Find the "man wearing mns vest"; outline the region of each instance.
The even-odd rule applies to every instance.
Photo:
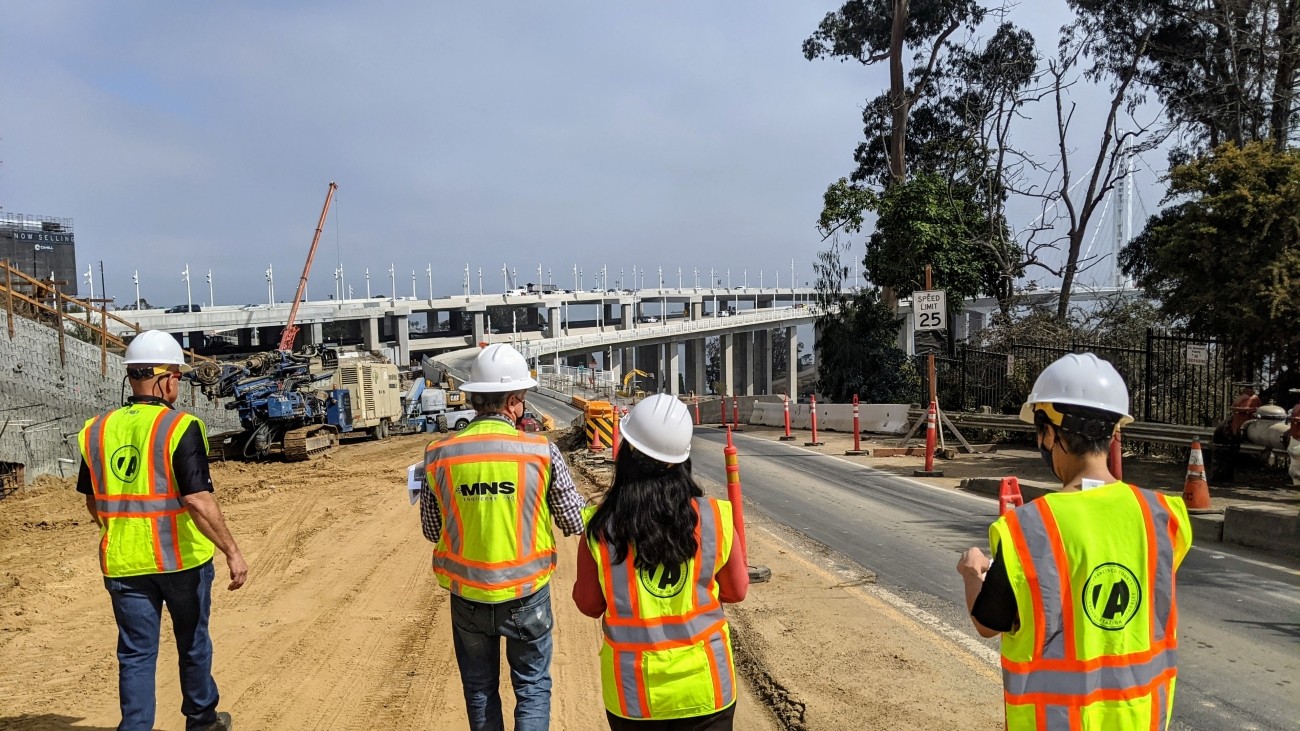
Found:
[[[434,544],[433,569],[441,586],[449,590],[454,647],[462,681],[470,727],[475,731],[504,731],[499,689],[500,647],[503,636],[516,700],[515,731],[543,731],[549,728],[553,618],[549,583],[557,559],[552,519],[567,537],[584,532],[582,509],[586,506],[559,451],[543,437],[520,432],[515,424],[524,416],[526,391],[537,385],[522,355],[506,344],[493,344],[480,351],[471,368],[471,379],[462,385],[478,415],[459,435],[429,444],[425,456],[425,486],[421,493],[421,520],[424,536]]]
[[[1020,415],[1035,426],[1041,455],[1064,487],[1002,516],[990,528],[991,561],[978,547],[969,549],[958,563],[973,624],[983,637],[1001,634],[1005,713],[1007,729],[1046,731],[1167,729],[1171,718],[1177,671],[1177,622],[1176,573],[1192,542],[1191,528],[1184,500],[1121,483],[1107,467],[1108,445],[1119,428],[1132,421],[1126,385],[1110,363],[1088,353],[1066,355],[1042,371]]]
[[[230,714],[216,711],[220,697],[211,673],[212,646],[208,631],[214,551],[217,547],[224,553],[230,573],[229,591],[243,586],[248,568],[216,502],[208,469],[206,431],[202,420],[174,409],[182,373],[189,370],[177,341],[165,332],[149,331],[138,335],[127,348],[125,361],[132,394],[126,406],[88,420],[78,439],[82,458],[77,490],[85,495],[87,510],[100,527],[99,561],[118,627],[119,694],[122,717],[119,731],[146,731],[155,727],[155,673],[163,605],[167,605],[177,644],[186,731],[227,731],[231,726]]]

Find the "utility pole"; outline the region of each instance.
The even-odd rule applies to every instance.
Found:
[[[88,264],[88,268],[84,275],[85,280],[89,287],[89,293],[88,304],[93,305],[93,300],[95,299],[95,295],[93,281],[93,267]]]
[[[105,279],[103,260],[99,260],[99,269],[101,281],[101,297],[106,300],[111,299],[108,294]]]
[[[190,274],[188,264],[187,262],[182,273],[182,278],[186,285],[187,291],[187,305],[189,309],[186,311],[192,310],[192,299],[190,283]]]

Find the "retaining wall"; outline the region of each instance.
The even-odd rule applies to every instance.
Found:
[[[57,330],[23,318],[14,318],[15,337],[8,338],[7,314],[0,312],[0,461],[23,464],[26,483],[41,475],[75,475],[80,459],[75,437],[88,418],[122,404],[122,377],[126,370],[121,356],[108,353],[108,377],[100,377],[100,347],[70,337],[65,338],[66,365],[60,364]],[[207,401],[198,390],[184,383],[178,407],[205,420],[210,434],[239,428],[236,413],[223,408],[223,403]]]

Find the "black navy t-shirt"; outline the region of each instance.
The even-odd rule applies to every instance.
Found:
[[[1000,632],[1010,632],[1018,623],[1018,605],[1002,557],[1000,545],[984,580],[983,586],[975,601],[970,615],[984,626]]]
[[[183,434],[172,458],[172,467],[179,493],[183,495],[214,491],[210,475],[206,446],[200,426],[196,423],[191,423]],[[91,496],[94,492],[88,465],[83,461],[79,471],[77,491]],[[135,404],[155,404],[170,407],[164,400],[150,396],[132,396],[127,402]]]

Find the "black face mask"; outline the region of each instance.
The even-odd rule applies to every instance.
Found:
[[[1051,473],[1059,479],[1056,473],[1053,461],[1053,451],[1043,447],[1039,446],[1040,455]]]

